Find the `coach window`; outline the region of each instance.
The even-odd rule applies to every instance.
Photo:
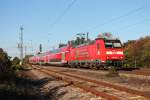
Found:
[[[97,47],[98,51],[100,48],[100,44],[98,42]]]

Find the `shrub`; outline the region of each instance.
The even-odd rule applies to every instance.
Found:
[[[11,64],[10,57],[6,54],[8,53],[4,52],[2,48],[0,48],[0,73],[6,73],[10,71],[11,69]]]

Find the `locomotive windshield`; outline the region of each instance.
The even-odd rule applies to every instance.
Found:
[[[121,48],[122,46],[120,40],[105,40],[105,47],[108,48]]]

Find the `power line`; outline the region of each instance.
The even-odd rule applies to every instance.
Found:
[[[101,27],[105,25],[109,24],[115,21],[130,15],[131,14],[132,14],[139,11],[144,9],[150,7],[150,4],[146,5],[143,6],[128,12],[122,15],[111,19],[103,23],[92,28],[90,29],[95,29],[99,27]]]
[[[72,1],[67,7],[57,18],[50,26],[53,27],[60,21],[69,10],[74,4],[77,0],[72,0]]]
[[[123,30],[124,30],[137,25],[142,23],[150,21],[150,17],[149,19],[145,19],[141,21],[128,25],[123,27],[116,30],[113,30],[119,33]],[[119,30],[121,31],[118,31]]]
[[[120,30],[127,29],[131,27],[135,26],[142,23],[150,21],[150,18],[146,19],[145,19],[141,21],[131,24],[121,28],[118,29]]]

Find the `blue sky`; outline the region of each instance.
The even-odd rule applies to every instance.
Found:
[[[75,33],[85,32],[89,32],[90,38],[94,39],[99,33],[104,32],[111,32],[115,36],[120,38],[124,42],[128,40],[138,39],[138,38],[150,35],[150,0],[76,0],[72,6],[65,12],[67,8],[72,2],[74,0],[0,0],[0,47],[7,51],[10,56],[19,56],[19,51],[17,47],[17,43],[19,42],[19,28],[22,24],[24,28],[24,43],[27,47],[27,53],[34,53],[38,51],[38,47],[41,42],[44,51],[49,50],[57,46],[60,42],[67,42],[67,41],[75,38]],[[146,7],[122,17],[119,19],[112,21],[111,20],[118,17],[126,14],[136,9],[142,7]],[[57,21],[58,17],[64,12],[64,15]],[[54,24],[56,20],[56,24],[52,25]]]

